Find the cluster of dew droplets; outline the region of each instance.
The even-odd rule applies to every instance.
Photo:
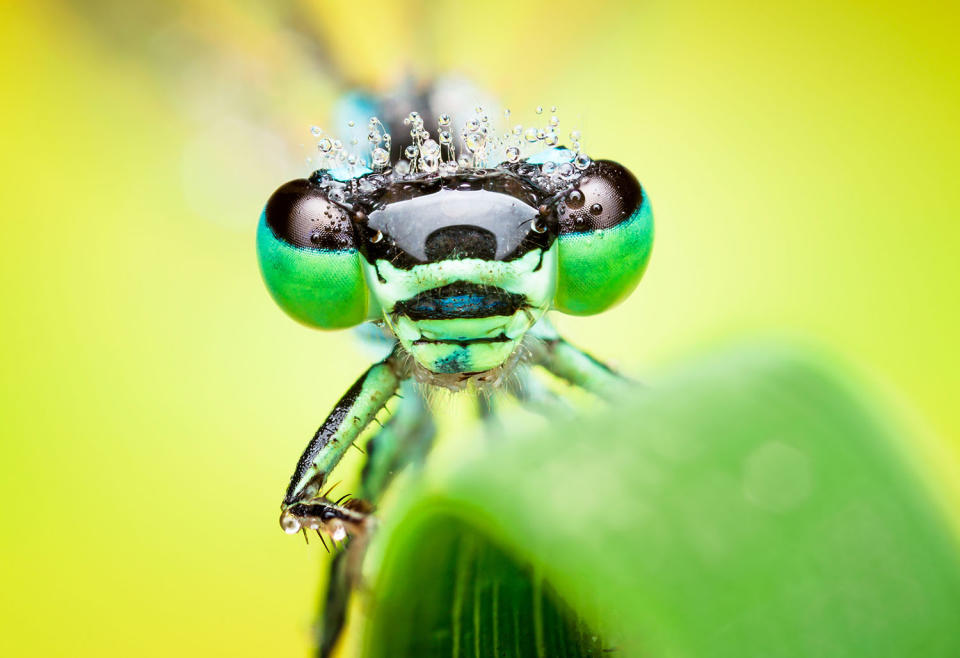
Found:
[[[434,173],[439,170],[441,162],[441,145],[431,137],[430,133],[424,126],[423,118],[415,111],[410,113],[404,120],[404,124],[410,127],[411,144],[406,147],[403,155],[406,159],[398,162],[396,166],[397,172],[402,175],[411,172]]]
[[[326,134],[317,126],[310,127],[312,135],[318,138],[317,149],[319,156],[315,162],[308,157],[308,163],[320,169],[355,168],[359,165],[368,166],[376,173],[391,168],[394,176],[438,173],[451,176],[461,170],[480,168],[506,163],[517,163],[548,148],[563,146],[573,153],[572,161],[563,163],[547,162],[538,167],[529,166],[520,174],[536,176],[547,187],[557,188],[578,175],[590,165],[590,158],[581,151],[581,134],[579,130],[571,130],[568,135],[570,142],[562,143],[556,106],[551,107],[545,122],[539,126],[509,125],[511,110],[503,111],[503,129],[498,132],[483,106],[475,106],[473,115],[456,130],[453,118],[444,112],[437,117],[436,140],[425,126],[422,116],[416,111],[410,112],[404,120],[404,126],[409,127],[411,140],[396,162],[391,162],[391,136],[379,118],[371,117],[368,122],[367,147],[359,154],[358,139],[352,139],[350,148]],[[541,105],[535,109],[538,116],[545,115]],[[355,124],[351,121],[347,124],[352,128]]]
[[[368,133],[367,138],[371,149],[370,156],[371,166],[374,171],[381,171],[390,164],[391,137],[389,133],[377,117],[371,117],[368,122]]]

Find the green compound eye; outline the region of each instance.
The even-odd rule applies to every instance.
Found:
[[[575,188],[568,193],[558,209],[560,228],[557,289],[554,299],[554,309],[573,315],[590,315],[604,311],[627,297],[639,283],[650,257],[653,239],[653,216],[649,202],[636,178],[626,168],[614,162],[599,160],[589,166]]]
[[[257,254],[263,278],[272,297],[288,315],[309,326],[325,329],[338,329],[356,325],[368,318],[369,297],[354,240],[354,229],[345,211],[327,199],[320,188],[305,179],[297,179],[282,185],[270,198],[261,217],[257,233]]]

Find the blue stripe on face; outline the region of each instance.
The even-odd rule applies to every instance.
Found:
[[[482,315],[508,315],[512,309],[507,301],[491,296],[484,296],[465,294],[433,300],[423,300],[412,306],[411,310],[427,315],[432,315],[438,317],[453,317],[469,315],[474,317]]]

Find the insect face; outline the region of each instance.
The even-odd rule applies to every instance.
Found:
[[[553,208],[541,208],[543,199],[536,188],[507,170],[481,170],[455,176],[391,184],[368,201],[357,227],[367,284],[384,315],[387,324],[416,361],[430,372],[443,374],[484,372],[503,364],[515,350],[529,328],[545,313],[553,297],[556,279],[556,240],[559,225]]]
[[[614,162],[597,161],[571,175],[548,178],[542,173],[558,169],[553,162],[543,167],[528,163],[462,171],[453,175],[421,174],[402,177],[378,172],[343,180],[318,170],[311,179],[288,182],[271,197],[263,216],[258,243],[262,271],[273,296],[290,315],[314,327],[337,328],[380,317],[418,364],[433,374],[480,373],[499,367],[513,355],[526,333],[551,306],[571,314],[598,313],[628,295],[643,274],[652,241],[652,216],[640,186],[627,170]]]

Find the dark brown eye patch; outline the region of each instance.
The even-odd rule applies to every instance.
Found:
[[[266,222],[275,236],[291,245],[307,248],[330,250],[350,249],[355,246],[353,227],[345,211],[327,199],[322,191],[306,179],[296,179],[283,185],[275,191],[268,201],[265,209]]]
[[[561,234],[587,232],[614,227],[633,215],[644,201],[641,186],[635,177],[623,166],[615,162],[604,160],[595,161],[587,168],[575,187],[566,194],[558,207],[558,212]]]

